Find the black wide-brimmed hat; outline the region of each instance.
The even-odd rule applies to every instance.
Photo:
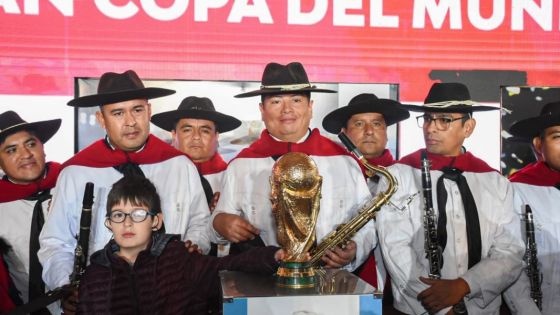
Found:
[[[261,82],[261,86],[259,90],[252,91],[235,95],[236,98],[242,98],[263,95],[278,94],[297,93],[309,91],[310,92],[337,93],[336,91],[325,89],[320,89],[310,83],[305,70],[302,64],[298,62],[293,62],[286,65],[282,65],[277,63],[271,63],[267,64],[264,70]]]
[[[471,99],[467,86],[460,83],[434,83],[431,88],[424,102],[424,105],[417,105],[403,104],[402,106],[411,111],[420,112],[435,112],[458,113],[469,113],[477,111],[484,111],[497,110],[500,108],[489,106],[484,106],[472,100]]]
[[[46,120],[29,123],[24,120],[14,111],[6,111],[0,115],[0,139],[4,139],[8,136],[19,131],[26,130],[33,131],[39,140],[43,143],[47,142],[59,129],[61,124],[61,119]]]
[[[364,93],[358,95],[351,99],[348,105],[337,109],[331,112],[324,117],[322,124],[325,130],[331,133],[338,134],[342,128],[346,126],[348,120],[353,114],[368,113],[379,113],[383,115],[386,125],[388,126],[408,118],[410,116],[409,112],[401,107],[401,103],[390,99],[380,99],[374,94]]]
[[[547,128],[560,125],[560,101],[558,102],[548,103],[542,108],[539,116],[529,118],[519,121],[515,123],[510,127],[509,131],[513,136],[528,138],[532,139],[533,137],[538,136],[541,132]]]
[[[133,70],[129,70],[121,74],[110,72],[105,73],[101,76],[96,94],[79,97],[72,100],[66,104],[76,107],[90,107],[121,102],[136,99],[149,99],[161,97],[174,94],[175,90],[151,87],[146,88],[141,80]]]
[[[175,110],[159,113],[152,116],[151,120],[156,126],[169,131],[173,130],[177,121],[183,118],[202,119],[213,121],[216,125],[217,131],[223,133],[235,129],[241,125],[241,121],[233,117],[216,111],[212,102],[209,98],[203,97],[189,96],[182,101],[176,111]]]

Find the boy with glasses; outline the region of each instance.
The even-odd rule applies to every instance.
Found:
[[[473,132],[477,122],[472,117],[472,112],[498,109],[493,107],[479,105],[471,100],[467,87],[458,83],[437,83],[432,86],[423,106],[402,105],[410,110],[425,112],[416,119],[423,131],[426,148],[408,155],[388,169],[399,182],[399,190],[391,197],[391,203],[384,206],[376,221],[380,243],[388,270],[391,276],[396,309],[407,314],[445,314],[449,313],[462,314],[498,314],[501,303],[501,292],[518,278],[522,267],[523,246],[519,229],[520,220],[512,210],[512,190],[509,182],[484,162],[465,150],[463,143]],[[439,266],[440,279],[427,276],[431,271],[425,250],[426,212],[422,192],[432,199],[435,218],[432,231],[437,230],[436,247],[440,250],[443,261]],[[424,154],[431,163],[429,186],[423,187],[421,161]],[[384,190],[387,185],[386,179],[381,179],[379,190]]]
[[[276,247],[254,248],[243,254],[221,258],[201,255],[197,252],[190,253],[178,236],[160,232],[162,213],[160,198],[154,185],[146,178],[135,176],[125,176],[114,184],[107,198],[105,226],[111,231],[113,238],[105,247],[91,256],[91,263],[87,268],[80,284],[78,314],[208,314],[206,301],[219,295],[218,270],[235,270],[271,274],[276,270],[278,261],[284,256],[284,252]]]

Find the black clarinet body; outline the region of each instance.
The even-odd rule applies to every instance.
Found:
[[[77,288],[81,277],[85,271],[87,265],[87,261],[89,249],[89,241],[91,222],[93,201],[94,197],[93,195],[94,185],[92,182],[88,182],[85,187],[80,222],[80,229],[79,231],[77,245],[75,249],[73,270],[70,276],[70,286]]]
[[[424,149],[421,153],[421,171],[422,185],[424,204],[424,214],[423,221],[424,227],[425,247],[426,257],[429,263],[429,278],[434,279],[441,279],[441,270],[443,266],[443,248],[438,244],[437,222],[436,215],[433,206],[432,191],[431,174],[430,176],[431,163],[427,157],[427,153]],[[462,300],[452,307],[455,314],[468,314],[466,307],[463,300]]]
[[[537,248],[535,236],[534,224],[532,211],[529,205],[526,205],[525,220],[526,218],[526,249],[525,258],[527,265],[526,271],[530,282],[530,295],[533,300],[539,309],[542,310],[542,291],[541,287],[542,281],[542,275],[539,269],[537,254]]]

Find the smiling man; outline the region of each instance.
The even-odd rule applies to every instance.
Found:
[[[390,274],[395,296],[395,308],[407,314],[445,314],[452,309],[455,314],[464,314],[466,308],[469,314],[498,314],[501,303],[501,293],[519,277],[522,266],[523,246],[519,229],[519,218],[513,213],[511,184],[496,171],[464,149],[463,142],[473,133],[476,123],[472,115],[473,112],[497,109],[489,106],[482,106],[471,100],[467,87],[458,83],[434,83],[423,105],[402,105],[412,111],[419,111],[424,113],[416,118],[423,131],[426,148],[404,157],[388,169],[400,185],[388,204],[379,212],[376,223],[381,247],[387,268]],[[441,279],[428,278],[430,268],[425,251],[425,203],[417,192],[430,193],[436,218],[437,244],[433,245],[442,251]],[[431,164],[431,185],[427,187],[422,186],[421,157],[424,150]],[[383,190],[387,187],[387,180],[381,179],[378,189]]]
[[[0,238],[4,239],[11,250],[6,254],[5,258],[12,280],[20,294],[19,298],[26,303],[44,294],[45,290],[45,285],[42,279],[42,268],[37,257],[37,252],[39,248],[39,234],[43,226],[44,220],[47,216],[47,210],[51,197],[50,191],[54,187],[61,168],[60,164],[53,162],[45,162],[46,157],[43,146],[58,130],[61,124],[59,119],[27,123],[16,112],[8,111],[0,114],[0,167],[6,175],[0,181],[0,212],[2,216],[0,223]],[[40,310],[37,314],[47,314],[56,312],[56,307],[54,303],[47,309]]]
[[[235,243],[261,239],[266,245],[277,245],[276,226],[272,213],[270,178],[274,161],[287,152],[300,152],[308,154],[314,160],[323,179],[320,209],[315,236],[319,242],[328,233],[357,214],[356,205],[371,197],[357,162],[340,146],[320,135],[318,129],[309,129],[314,104],[310,97],[311,93],[335,91],[322,89],[310,84],[304,68],[300,63],[294,62],[287,65],[269,63],[263,72],[261,89],[237,95],[237,97],[261,96],[259,109],[266,128],[258,140],[244,150],[231,162],[226,171],[221,198],[213,214],[213,225],[215,241],[220,242],[226,240]],[[366,233],[365,230],[358,233],[345,249],[339,247],[327,252],[322,261],[329,267],[341,267],[353,262],[348,268],[353,269],[362,262],[376,242],[375,237]]]
[[[140,79],[134,71],[130,70],[120,74],[111,72],[103,74],[100,79],[97,94],[80,97],[69,102],[69,106],[84,107],[100,106],[96,116],[101,127],[105,129],[107,136],[97,141],[78,153],[64,164],[53,198],[50,216],[41,234],[41,248],[39,256],[44,268],[43,277],[46,283],[52,288],[67,284],[72,268],[76,243],[85,184],[90,181],[95,184],[89,254],[103,248],[111,237],[111,233],[104,227],[104,212],[108,193],[113,183],[125,176],[144,176],[152,181],[162,197],[163,218],[165,229],[168,233],[179,234],[183,240],[192,240],[206,253],[210,248],[206,230],[209,214],[208,208],[201,185],[199,176],[192,162],[184,154],[150,134],[149,127],[151,112],[151,106],[148,99],[170,95],[175,91],[159,88],[145,87]],[[70,313],[75,307],[65,302],[65,312]]]

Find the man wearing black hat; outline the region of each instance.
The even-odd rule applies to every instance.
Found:
[[[264,70],[261,89],[241,94],[235,97],[261,96],[260,110],[262,119],[266,127],[257,141],[241,152],[228,166],[220,199],[212,217],[216,241],[228,240],[235,243],[250,240],[259,236],[266,245],[277,245],[276,227],[271,210],[269,179],[275,160],[287,152],[301,152],[310,155],[317,165],[320,174],[323,178],[320,212],[316,228],[316,235],[318,242],[338,225],[345,222],[357,214],[356,205],[371,197],[356,161],[345,150],[335,143],[320,135],[317,129],[309,130],[313,103],[310,99],[310,92],[335,92],[330,90],[320,89],[310,84],[303,66],[299,63],[295,62],[287,65],[269,63]],[[345,249],[339,248],[329,251],[322,259],[330,267],[340,267],[352,262],[350,270],[361,264],[375,243],[375,236],[366,233],[365,229],[360,231]]]
[[[42,268],[37,257],[37,252],[39,248],[39,234],[43,226],[51,196],[51,189],[54,187],[61,168],[60,164],[53,162],[45,163],[45,154],[43,146],[58,130],[61,124],[61,119],[41,121],[30,123],[26,122],[16,112],[8,111],[0,114],[0,167],[6,175],[0,180],[0,212],[2,216],[0,223],[0,238],[4,239],[11,248],[5,257],[9,272],[16,287],[19,291],[21,300],[26,303],[44,294],[45,290],[45,285],[42,279]],[[57,309],[56,305],[50,305],[49,310],[54,313]],[[50,314],[46,308],[35,314]]]
[[[526,205],[530,206],[533,214],[533,221],[537,252],[538,266],[543,276],[537,275],[542,281],[540,289],[542,293],[542,314],[560,314],[560,288],[559,284],[560,272],[560,232],[559,226],[560,216],[557,210],[560,197],[560,143],[559,139],[560,131],[560,102],[553,102],[545,105],[542,109],[540,115],[519,121],[511,126],[509,131],[513,136],[532,139],[533,146],[540,159],[536,162],[528,165],[509,177],[514,190],[514,211],[522,217],[526,217]],[[510,307],[517,308],[522,307],[515,298],[520,296],[518,292],[524,292],[526,298],[529,291],[528,279],[521,276],[519,281],[509,290],[515,292],[513,298],[507,300]]]
[[[209,248],[207,229],[209,211],[200,182],[199,176],[192,162],[182,153],[149,133],[151,109],[148,99],[174,94],[174,91],[160,88],[145,88],[141,80],[134,71],[130,70],[120,74],[111,72],[103,74],[100,80],[97,94],[77,98],[69,102],[69,106],[86,107],[101,106],[95,117],[108,134],[104,139],[99,140],[78,153],[64,164],[54,195],[49,218],[41,234],[41,248],[39,255],[44,268],[43,279],[52,288],[68,283],[68,276],[72,271],[73,256],[78,228],[85,184],[91,182],[95,184],[89,254],[101,249],[110,239],[112,233],[104,226],[107,195],[113,183],[125,176],[144,176],[152,181],[161,195],[165,229],[168,233],[179,234],[183,240],[192,240],[206,253]]]
[[[510,183],[496,171],[462,147],[464,140],[473,133],[476,123],[472,116],[472,112],[496,109],[488,106],[481,106],[471,100],[467,87],[458,83],[437,83],[432,86],[423,106],[402,105],[410,110],[424,112],[416,119],[423,130],[426,147],[405,157],[389,168],[399,184],[398,190],[378,214],[376,224],[383,256],[392,280],[395,308],[407,314],[446,313],[451,310],[457,314],[498,314],[501,303],[500,293],[519,277],[522,266],[523,246],[519,229],[519,219],[512,211],[512,191]],[[427,201],[433,200],[434,224],[430,224],[431,216],[426,216],[425,201],[417,192],[424,192]],[[436,248],[442,252],[442,264],[435,258],[430,266],[425,250]],[[431,162],[430,171],[422,175],[421,161],[424,157]],[[387,188],[387,180],[381,179],[379,189]],[[425,235],[438,237],[429,237],[426,244]]]
[[[391,153],[386,147],[388,141],[387,132],[387,127],[405,119],[410,116],[407,110],[403,109],[399,102],[389,99],[379,99],[375,94],[363,93],[352,98],[347,106],[338,108],[325,116],[322,123],[324,129],[333,134],[344,132],[356,146],[370,164],[386,167],[396,163]],[[383,291],[386,275],[379,246],[371,252],[366,262],[356,271],[360,277],[378,289]],[[371,193],[375,195],[379,177],[375,175],[369,178],[363,170]]]
[[[189,96],[183,100],[176,110],[159,113],[154,115],[151,120],[156,126],[171,132],[172,136],[172,141],[175,147],[188,155],[195,164],[198,170],[208,181],[213,191],[217,192],[221,189],[223,173],[227,167],[227,163],[223,159],[221,155],[217,152],[219,134],[233,130],[241,125],[241,121],[231,116],[216,111],[212,102],[209,98],[203,97]]]

